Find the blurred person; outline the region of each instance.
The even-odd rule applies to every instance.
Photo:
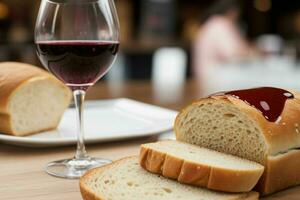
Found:
[[[243,59],[249,56],[250,48],[246,41],[243,37],[241,32],[238,27],[238,23],[241,11],[241,9],[238,1],[234,0],[220,0],[216,2],[208,9],[207,14],[202,25],[199,29],[194,41],[193,56],[193,69],[196,79],[199,80],[199,84],[203,84],[207,71],[211,68],[219,65],[223,63],[228,63]]]

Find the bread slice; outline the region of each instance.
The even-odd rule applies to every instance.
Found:
[[[5,62],[0,64],[0,132],[3,133],[18,136],[23,136],[46,130],[48,130],[56,128],[63,113],[70,103],[71,97],[71,92],[67,87],[53,76],[45,71],[31,65],[13,62]]]
[[[140,157],[140,163],[142,167],[151,172],[160,174],[166,177],[178,180],[179,182],[204,187],[215,190],[227,192],[246,192],[251,191],[258,181],[264,170],[263,166],[257,163],[226,154],[189,144],[177,141],[168,140],[170,141],[164,141],[153,143],[144,144],[141,146]]]
[[[244,193],[235,193],[237,194],[218,192],[181,184],[175,181],[152,174],[141,168],[138,162],[138,157],[129,157],[117,161],[109,165],[93,169],[84,175],[80,180],[80,188],[82,196],[84,200],[157,200],[155,199],[164,200],[243,200],[258,200],[258,193],[254,192]]]

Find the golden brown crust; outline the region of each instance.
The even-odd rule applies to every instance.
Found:
[[[266,170],[259,182],[255,188],[258,191],[263,195],[270,194],[280,190],[300,184],[300,150],[292,150],[287,153],[282,154],[277,156],[272,156],[268,157],[268,161],[267,163]]]
[[[263,169],[259,170],[240,171],[223,168],[218,168],[210,166],[204,164],[196,163],[189,161],[161,152],[151,149],[142,144],[140,152],[140,165],[145,169],[153,173],[160,174],[165,177],[177,180],[179,182],[201,187],[205,187],[210,189],[227,192],[246,192],[250,191],[255,186],[263,172]]]
[[[83,176],[80,178],[79,185],[81,194],[83,199],[86,200],[101,200],[103,199],[99,198],[96,196],[94,194],[84,183],[85,179],[89,179],[89,177],[94,175],[96,169],[97,170],[101,170],[98,168],[94,169],[93,169],[89,171]]]
[[[11,124],[11,120],[10,115],[6,114],[4,114],[0,113],[0,123],[1,121],[0,126],[1,134],[5,134],[14,135],[12,134],[13,132],[13,131],[11,127],[12,127]]]

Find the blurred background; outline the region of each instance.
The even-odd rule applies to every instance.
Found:
[[[136,85],[149,82],[153,88],[153,95],[161,101],[170,102],[190,94],[185,91],[186,83],[193,86],[193,96],[200,97],[216,91],[259,86],[275,86],[300,90],[300,1],[263,0],[136,0],[115,0],[119,16],[121,29],[121,51],[112,69],[101,82],[108,82],[112,95],[117,97],[124,95],[124,82],[132,82]],[[19,61],[42,66],[37,58],[33,39],[35,22],[40,2],[39,0],[0,0],[0,61]]]

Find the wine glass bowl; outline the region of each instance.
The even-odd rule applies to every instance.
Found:
[[[107,72],[113,61],[118,50],[119,42],[119,32],[117,16],[112,0],[54,0],[43,0],[41,4],[35,30],[35,40],[37,47],[38,56],[44,67],[61,80],[73,90],[80,89],[86,89],[97,81]]]
[[[35,32],[35,40],[38,57],[45,68],[68,86],[73,91],[74,99],[77,111],[77,123],[78,131],[77,136],[78,140],[77,145],[77,150],[74,158],[57,161],[49,163],[46,167],[46,172],[55,176],[67,178],[78,178],[89,169],[97,166],[109,163],[109,160],[100,158],[92,158],[88,156],[85,149],[84,140],[83,105],[86,90],[94,84],[103,76],[106,74],[116,57],[119,45],[119,24],[115,6],[113,0],[42,0],[37,18]]]
[[[45,41],[36,43],[37,47],[37,51],[40,59],[44,66],[53,74],[61,80],[74,91],[78,89],[87,90],[91,86],[98,80],[107,72],[117,53],[118,49],[119,43],[114,41],[85,41],[81,40],[77,41],[73,40],[66,41]]]

